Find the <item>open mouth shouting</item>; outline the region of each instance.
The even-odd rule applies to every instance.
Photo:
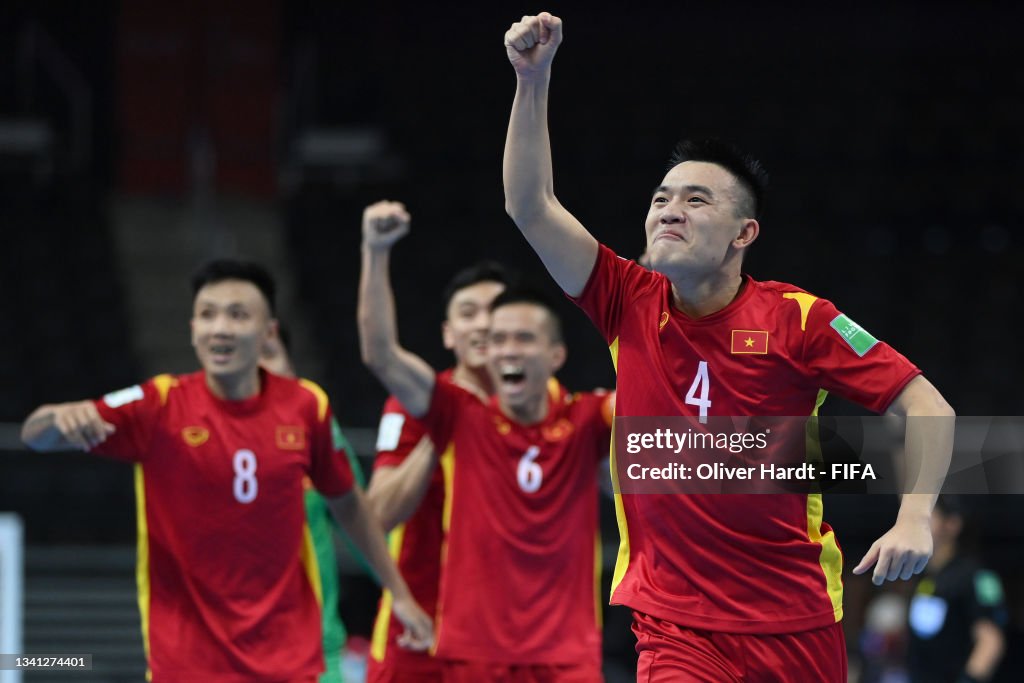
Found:
[[[526,373],[524,367],[518,364],[508,363],[502,363],[499,367],[500,378],[502,386],[509,390],[516,391],[520,390],[525,386],[526,380]]]

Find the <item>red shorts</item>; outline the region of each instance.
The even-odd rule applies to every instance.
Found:
[[[432,657],[424,655],[418,658],[424,661],[412,663],[407,661],[396,661],[391,658],[387,658],[382,662],[378,662],[372,658],[368,658],[366,683],[443,683],[441,663]]]
[[[443,660],[444,683],[603,683],[604,679],[599,665],[592,664],[546,665],[542,664],[526,665],[514,665],[454,660]]]
[[[837,623],[825,627],[795,633],[770,635],[734,634],[690,629],[634,611],[633,630],[637,638],[636,650],[638,654],[637,683],[782,683],[794,681],[814,681],[818,683],[846,683],[848,674],[845,643],[841,624]]]

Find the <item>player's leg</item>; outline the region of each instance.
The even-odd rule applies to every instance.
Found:
[[[637,638],[636,650],[638,654],[637,683],[739,683],[743,680],[739,669],[728,653],[723,650],[722,634],[686,628],[634,611],[633,630]]]

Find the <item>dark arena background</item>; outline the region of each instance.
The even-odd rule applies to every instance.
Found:
[[[473,4],[127,0],[112,2],[3,3],[0,32],[0,513],[16,513],[24,526],[24,586],[0,597],[7,610],[20,598],[24,653],[92,653],[93,671],[24,675],[25,681],[142,681],[144,665],[134,594],[134,507],[131,468],[80,454],[31,455],[17,438],[20,422],[39,404],[94,397],[162,372],[188,372],[198,367],[189,345],[190,273],[210,256],[243,255],[269,264],[280,282],[279,316],[290,326],[298,371],[326,387],[340,421],[369,467],[384,391],[360,362],[355,322],[361,208],[382,197],[406,202],[413,231],[395,250],[392,268],[402,342],[439,368],[450,362],[440,342],[441,290],[453,271],[483,257],[495,258],[530,273],[557,297],[555,286],[504,211],[500,161],[515,82],[502,45],[503,32],[522,15],[547,9],[564,18],[566,35],[553,67],[550,123],[558,197],[604,242],[626,257],[642,253],[645,208],[677,138],[714,136],[731,140],[763,160],[772,178],[761,234],[745,265],[754,278],[791,282],[834,301],[845,313],[914,360],[961,415],[1023,415],[1022,262],[1024,255],[1024,52],[1019,3],[645,3]],[[901,681],[907,585],[876,588],[848,571],[896,515],[895,496],[826,496],[825,513],[845,550],[846,630],[852,681]],[[1016,495],[969,497],[972,546],[1003,579],[1009,611],[1006,655],[994,681],[1024,681],[1024,508]],[[586,317],[561,298],[570,354],[560,379],[574,390],[615,384],[606,346]],[[345,665],[358,681],[378,593],[373,583],[347,555],[342,564],[342,615],[351,633]],[[605,671],[609,682],[635,680],[630,614],[610,606],[605,613]],[[619,540],[609,496],[602,511],[606,589]],[[857,415],[856,409],[833,397],[824,412]]]

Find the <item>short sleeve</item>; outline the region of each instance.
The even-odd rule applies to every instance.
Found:
[[[451,440],[454,430],[456,416],[470,405],[476,404],[483,405],[478,398],[464,389],[452,383],[436,380],[428,412],[422,419],[422,425],[434,444],[447,444]]]
[[[611,343],[618,336],[624,310],[636,297],[638,292],[647,287],[654,286],[662,276],[655,274],[633,262],[618,256],[608,247],[602,244],[599,247],[597,258],[589,279],[579,297],[570,297],[590,318],[607,342]]]
[[[979,569],[974,572],[972,577],[973,601],[973,619],[988,619],[1002,627],[1006,626],[1008,617],[1002,583],[998,575],[988,569]]]
[[[336,418],[332,415],[331,422],[332,441],[336,449],[342,450],[346,456],[354,477],[356,483],[361,487],[365,487],[366,479],[357,454],[351,443],[344,434]]]
[[[150,451],[153,435],[161,408],[164,404],[169,386],[175,380],[169,376],[161,376],[143,383],[112,392],[94,401],[94,405],[102,418],[114,426],[115,430],[104,442],[92,448],[91,453],[131,462],[144,462]]]
[[[820,298],[813,305],[808,316],[804,348],[804,361],[819,386],[877,413],[883,413],[911,379],[920,374],[920,370],[902,355],[886,343],[879,341],[847,316],[839,312],[831,302]]]
[[[374,469],[382,467],[395,467],[401,464],[426,433],[426,429],[420,421],[410,416],[401,404],[394,396],[390,396],[385,403],[382,413],[377,435]]]
[[[329,404],[321,416],[318,410],[313,416],[311,447],[311,459],[309,476],[315,488],[326,497],[335,497],[344,495],[353,488],[355,480],[350,461],[349,446],[334,417]]]

